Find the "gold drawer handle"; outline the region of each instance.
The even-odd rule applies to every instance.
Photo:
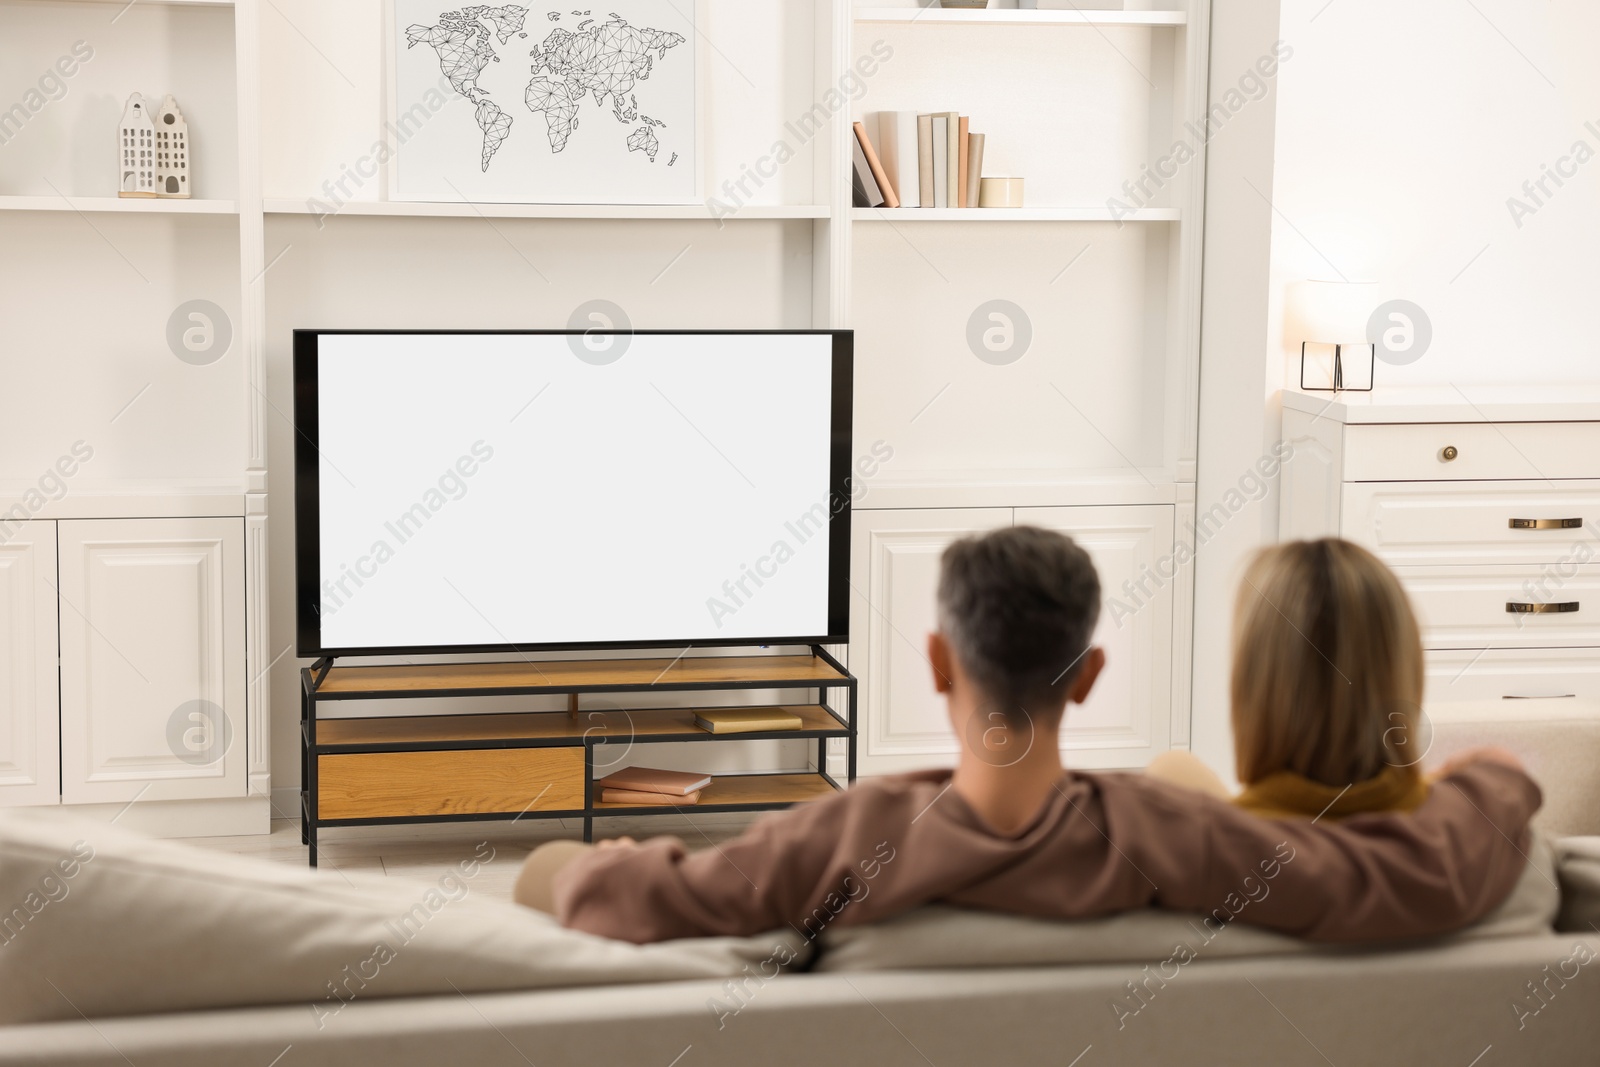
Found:
[[[1534,614],[1571,613],[1579,611],[1581,602],[1575,601],[1569,602],[1536,603],[1522,602],[1506,602],[1506,612],[1516,614]]]
[[[1584,524],[1582,518],[1538,519],[1532,519],[1510,518],[1508,528],[1522,530],[1573,529],[1582,528]]]
[[[1439,454],[1442,461],[1447,462],[1455,460],[1459,454],[1458,450],[1454,445],[1444,447]]]

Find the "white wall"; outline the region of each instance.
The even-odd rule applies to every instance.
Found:
[[[1592,47],[1600,36],[1600,7],[1591,0],[1406,0],[1283,0],[1282,34],[1297,50],[1282,74],[1278,109],[1271,289],[1273,354],[1282,353],[1297,374],[1298,346],[1283,343],[1280,308],[1285,285],[1298,278],[1343,276],[1380,282],[1380,299],[1403,298],[1419,304],[1433,324],[1432,348],[1411,366],[1378,365],[1378,384],[1573,383],[1600,380],[1599,339],[1592,310],[1600,283],[1600,258],[1593,253],[1600,222],[1600,78]],[[1594,157],[1560,186],[1549,180],[1539,206],[1521,188],[1568,155],[1580,139]],[[1514,195],[1535,210],[1517,222],[1506,203]]]
[[[1471,397],[1490,394],[1494,384],[1600,382],[1592,309],[1600,282],[1600,257],[1593,252],[1600,219],[1600,75],[1590,51],[1600,35],[1600,7],[1589,0],[1472,0],[1285,0],[1268,5],[1218,3],[1213,12],[1212,99],[1252,55],[1280,36],[1294,49],[1277,76],[1274,104],[1241,114],[1210,145],[1199,490],[1200,511],[1281,435],[1274,393],[1298,377],[1298,340],[1284,337],[1283,294],[1295,279],[1343,277],[1380,283],[1379,300],[1410,299],[1427,313],[1434,333],[1429,351],[1408,367],[1378,363],[1377,385],[1457,385]],[[1252,549],[1276,538],[1276,493],[1239,515],[1201,553],[1197,572],[1194,749],[1217,767],[1232,766],[1227,722],[1227,627],[1237,575]],[[1595,156],[1559,187],[1551,180],[1536,204],[1522,187],[1572,153],[1580,139]],[[1535,211],[1515,219],[1506,201],[1515,195]]]

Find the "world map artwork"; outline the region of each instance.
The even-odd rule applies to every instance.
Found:
[[[667,123],[642,111],[639,98],[657,63],[668,64],[687,39],[680,33],[638,26],[613,13],[598,19],[588,11],[549,11],[543,17],[552,25],[572,16],[573,28],[551,25],[541,42],[528,50],[528,76],[520,102],[494,98],[478,81],[487,66],[515,56],[529,37],[526,26],[528,7],[476,5],[441,12],[432,25],[415,23],[404,30],[407,49],[426,44],[437,56],[439,67],[453,91],[474,105],[474,118],[482,135],[479,169],[487,174],[498,152],[519,129],[519,122],[541,119],[551,154],[563,153],[587,116],[607,111],[620,128],[616,133],[630,154],[636,153],[641,162],[655,163],[661,148],[661,132]],[[672,166],[678,158],[674,152],[665,165]]]

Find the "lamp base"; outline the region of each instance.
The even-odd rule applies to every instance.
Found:
[[[1361,345],[1302,342],[1300,388],[1304,391],[1372,391],[1374,383],[1375,345],[1370,343]],[[1366,349],[1365,373],[1358,358],[1347,369],[1346,350],[1353,352],[1358,349]],[[1312,371],[1313,382],[1307,382],[1308,369]],[[1320,351],[1312,353],[1313,346]]]

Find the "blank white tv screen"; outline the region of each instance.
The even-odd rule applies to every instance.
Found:
[[[304,654],[838,641],[846,638],[850,333],[415,333],[295,331],[299,646]]]

